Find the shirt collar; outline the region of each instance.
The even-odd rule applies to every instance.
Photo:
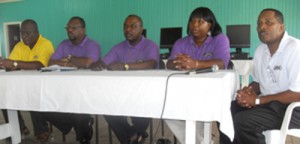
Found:
[[[208,35],[206,39],[203,44],[209,44],[212,40],[213,39],[211,35]],[[197,45],[194,40],[193,37],[194,36],[189,36],[188,38],[190,43],[193,45]]]
[[[84,38],[78,46],[83,47],[88,40],[88,36],[85,36]],[[74,45],[70,40],[68,41],[69,45]]]
[[[137,45],[133,46],[130,44],[128,40],[126,40],[126,43],[127,47],[131,48],[136,49],[140,48],[142,44],[145,40],[145,38],[143,35],[140,41],[139,41]]]
[[[279,44],[279,46],[275,53],[273,54],[275,55],[279,54],[284,51],[285,43],[286,45],[286,41],[285,38],[286,40],[289,36],[287,32],[288,31],[285,31],[283,36]],[[264,43],[264,45],[266,48],[265,49],[265,53],[269,55],[270,55],[270,52],[268,48],[267,44]]]

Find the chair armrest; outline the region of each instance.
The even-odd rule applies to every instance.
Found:
[[[281,128],[280,130],[282,135],[286,135],[288,131],[288,129],[292,115],[294,108],[299,107],[300,107],[300,102],[294,102],[290,104],[287,109],[282,123]]]

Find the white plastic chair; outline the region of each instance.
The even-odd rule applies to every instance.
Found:
[[[286,136],[289,135],[293,136],[300,137],[300,128],[298,129],[288,129],[292,115],[294,108],[299,107],[300,107],[300,102],[294,102],[290,104],[287,109],[283,120],[282,125],[280,130],[272,130],[264,131],[263,133],[265,137],[266,143],[267,144],[284,144],[286,140]]]

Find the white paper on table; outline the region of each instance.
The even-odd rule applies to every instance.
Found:
[[[54,71],[59,71],[57,72],[62,71],[67,71],[76,70],[79,68],[75,67],[65,67],[57,65],[52,65],[48,67],[41,68],[41,72]]]

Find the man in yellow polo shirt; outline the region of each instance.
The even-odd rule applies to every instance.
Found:
[[[39,69],[45,66],[47,66],[49,58],[50,58],[54,51],[54,49],[52,43],[47,39],[43,37],[39,33],[37,23],[33,20],[29,19],[24,21],[23,21],[21,25],[21,36],[23,41],[20,41],[20,42],[16,44],[9,57],[9,59],[6,59],[0,60],[0,67],[10,70],[22,69],[26,70]]]
[[[49,58],[50,58],[54,51],[54,48],[51,41],[43,37],[39,33],[37,23],[33,20],[29,19],[22,21],[21,28],[21,36],[23,41],[21,41],[15,45],[8,59],[1,59],[0,62],[0,68],[4,68],[7,70],[14,70],[21,69],[28,70],[39,69],[45,66],[47,66]],[[20,122],[20,128],[22,133],[26,135],[29,134],[29,131],[25,125],[24,121],[19,112],[18,114]],[[3,114],[6,122],[8,122],[7,114],[5,110],[3,110]]]

